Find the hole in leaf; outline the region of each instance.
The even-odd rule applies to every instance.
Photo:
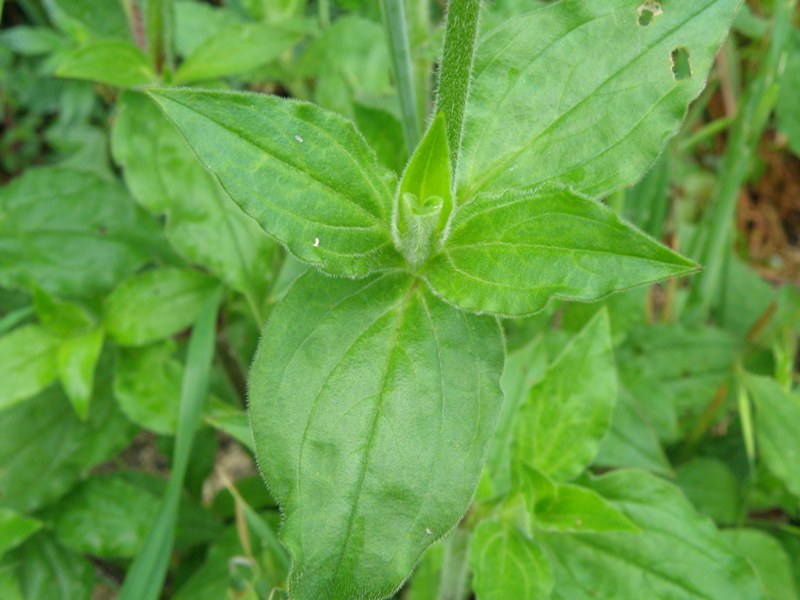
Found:
[[[663,11],[660,3],[652,0],[646,0],[643,4],[638,7],[637,11],[638,17],[637,21],[640,26],[649,26],[653,19],[657,16],[663,13]]]
[[[688,49],[684,47],[680,47],[673,50],[670,55],[673,78],[677,81],[689,79],[692,77],[692,69],[690,61],[690,57]]]

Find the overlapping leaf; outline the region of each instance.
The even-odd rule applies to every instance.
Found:
[[[503,357],[502,340],[494,319],[472,316],[442,303],[404,273],[390,273],[359,281],[333,280],[314,272],[303,276],[274,311],[264,333],[250,378],[250,413],[259,462],[269,486],[287,515],[281,535],[294,558],[289,590],[296,600],[374,598],[387,596],[401,584],[426,547],[450,529],[466,509],[473,492],[502,400],[499,383]]]

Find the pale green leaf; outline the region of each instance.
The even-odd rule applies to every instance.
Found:
[[[164,248],[158,224],[139,210],[122,185],[100,179],[94,175],[69,169],[51,167],[30,170],[0,190],[0,254],[4,257],[0,265],[0,286],[13,288],[40,287],[52,294],[63,297],[93,297],[108,290],[121,278],[134,272]]]
[[[699,516],[675,487],[660,478],[637,471],[618,471],[588,483],[593,490],[610,501],[641,529],[641,533],[627,532],[579,533],[569,535],[544,533],[541,538],[552,560],[555,573],[554,598],[568,600],[607,598],[668,598],[676,600],[693,600],[700,598],[719,600],[761,600],[763,596],[758,579],[747,561],[736,555],[709,519]]]
[[[663,3],[658,15],[644,8],[656,4],[634,0],[568,0],[543,7],[493,30],[482,41],[477,51],[457,179],[459,202],[466,202],[480,192],[529,187],[542,181],[557,181],[593,196],[601,196],[638,180],[659,155],[668,139],[677,132],[690,101],[703,89],[709,70],[741,0],[673,0]],[[677,81],[670,58],[674,51],[686,49],[692,76]]]
[[[473,587],[477,600],[544,600],[548,598],[553,587],[553,575],[549,560],[539,545],[516,528],[490,519],[481,523],[474,532],[470,546],[470,565],[474,574]]]
[[[313,271],[301,277],[273,312],[251,370],[249,404],[259,466],[286,516],[281,536],[294,560],[289,586],[293,599],[360,599],[386,597],[399,587],[427,547],[451,529],[465,511],[475,489],[502,400],[499,381],[503,358],[502,338],[496,320],[462,313],[439,301],[408,276],[394,272],[359,281],[331,279]]]
[[[610,208],[563,188],[547,186],[527,192],[508,191],[498,195],[480,195],[461,207],[452,218],[442,252],[431,259],[424,274],[436,292],[449,301],[468,310],[515,316],[535,313],[545,308],[551,299],[594,301],[618,291],[695,271],[697,266],[624,222]]]
[[[0,557],[8,551],[14,548],[23,542],[42,527],[42,523],[34,518],[27,517],[12,510],[0,507]]]
[[[94,385],[94,375],[103,345],[104,332],[101,328],[90,332],[74,336],[63,341],[58,350],[58,373],[65,392],[78,416],[83,420],[87,418]]]
[[[528,464],[555,480],[569,480],[578,475],[594,458],[600,441],[608,429],[617,394],[617,376],[607,311],[602,310],[573,338],[537,384],[532,387],[518,414],[515,439],[517,460]]]
[[[760,455],[771,472],[781,480],[796,497],[800,499],[800,422],[800,396],[787,391],[773,379],[761,376],[747,375],[746,384],[754,402],[756,410],[755,429],[757,444]]]
[[[179,67],[175,74],[175,84],[181,84],[209,80],[241,74],[269,63],[296,44],[304,35],[300,32],[264,23],[238,23],[225,25],[220,31],[201,42]]]
[[[18,328],[0,338],[0,412],[35,395],[53,382],[57,376],[57,357],[59,340],[39,325],[27,325]]]
[[[394,177],[378,163],[375,155],[351,123],[341,117],[312,105],[263,94],[164,89],[150,92],[166,114],[177,126],[205,166],[214,174],[234,201],[269,233],[283,243],[299,258],[334,274],[356,276],[399,265],[399,257],[393,246],[388,225],[394,188]]]
[[[121,283],[107,299],[105,305],[104,324],[110,337],[123,346],[141,346],[167,338],[189,327],[199,314],[205,300],[213,291],[217,284],[213,279],[197,271],[179,268],[165,267],[144,272]]]
[[[753,564],[764,588],[766,600],[798,600],[800,596],[793,577],[793,567],[789,557],[779,541],[765,532],[754,529],[731,529],[723,532],[723,536],[727,539],[737,553],[746,558]]]
[[[571,484],[556,484],[552,494],[536,499],[535,510],[535,521],[538,528],[549,531],[572,532],[640,531],[635,524],[608,501],[591,489]]]
[[[64,300],[51,295],[37,286],[33,288],[34,307],[41,324],[56,336],[66,336],[87,331],[95,324],[95,319],[86,308],[79,304]]]
[[[130,42],[105,40],[93,42],[70,53],[59,66],[56,73],[61,77],[87,80],[125,88],[136,87],[158,83],[158,78],[153,71],[148,58],[140,49]]]
[[[262,296],[271,277],[270,269],[275,245],[252,218],[243,213],[228,197],[211,175],[206,172],[181,136],[152,101],[141,94],[126,92],[118,99],[118,112],[112,135],[112,146],[115,159],[123,168],[127,185],[138,202],[152,213],[166,215],[166,234],[170,242],[181,255],[190,262],[204,266],[233,288],[250,296],[256,301]]]

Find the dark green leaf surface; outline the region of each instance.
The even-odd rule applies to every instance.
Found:
[[[58,67],[57,74],[62,77],[87,80],[124,88],[141,86],[157,83],[158,78],[153,71],[147,56],[131,42],[119,41],[97,41],[89,44],[69,54]]]
[[[498,195],[481,195],[459,209],[453,218],[441,253],[432,259],[424,274],[436,292],[449,301],[468,310],[516,316],[539,312],[552,299],[597,300],[617,291],[696,271],[697,266],[624,222],[610,209],[597,202],[562,188],[549,186],[528,192],[509,191]]]
[[[69,33],[74,38],[83,40],[87,38],[104,39],[114,38],[129,39],[129,28],[120,2],[105,2],[100,6],[96,0],[48,0],[45,5],[52,20],[59,28]]]
[[[390,273],[360,281],[330,279],[313,272],[302,276],[272,314],[253,365],[250,381],[250,411],[259,464],[274,496],[281,503],[286,517],[281,536],[294,559],[289,588],[295,600],[376,598],[388,595],[402,583],[427,546],[447,532],[464,512],[477,484],[481,466],[502,401],[499,382],[503,358],[502,338],[495,320],[468,315],[443,304],[405,274]]]
[[[641,533],[625,532],[611,532],[599,534],[544,534],[544,542],[553,561],[555,580],[553,598],[561,600],[579,600],[597,598],[668,598],[676,600],[693,600],[700,598],[719,600],[762,600],[763,595],[759,581],[747,561],[737,556],[709,519],[698,515],[676,488],[661,479],[637,471],[618,471],[591,482],[591,488],[614,504],[641,529]]]
[[[28,171],[0,191],[0,254],[4,257],[0,267],[0,286],[17,288],[36,285],[57,296],[90,297],[101,294],[111,288],[117,280],[133,272],[163,247],[157,224],[138,209],[122,186],[83,172],[62,168],[41,168]]]
[[[489,520],[481,523],[474,532],[470,547],[470,566],[474,574],[473,587],[477,600],[538,600],[548,598],[553,585],[553,576],[551,566],[547,557],[539,545],[516,528],[497,521]]]
[[[0,411],[7,409],[18,403],[31,397],[48,386],[57,376],[58,339],[38,325],[28,325],[18,328],[0,338]]]
[[[301,32],[278,27],[266,23],[228,24],[218,32],[205,40],[188,56],[175,73],[175,84],[183,84],[241,74],[267,64],[289,49],[304,36]]]
[[[600,440],[607,431],[617,395],[617,377],[607,312],[602,310],[574,337],[538,383],[532,387],[518,414],[516,422],[516,460],[529,464],[553,479],[566,481],[575,477],[591,462],[596,453]]]
[[[775,379],[759,376],[748,376],[746,382],[756,408],[756,438],[760,454],[770,471],[781,480],[796,497],[800,499],[800,422],[800,396],[786,391]]]
[[[113,155],[123,168],[127,185],[138,202],[153,214],[165,214],[167,218],[166,234],[173,247],[189,262],[204,266],[233,288],[257,299],[263,294],[270,277],[270,267],[275,245],[252,218],[245,214],[232,202],[212,176],[205,171],[182,137],[149,98],[137,93],[123,93],[118,102],[118,113],[112,134]]]
[[[263,94],[165,89],[151,92],[166,114],[177,126],[201,160],[240,207],[299,258],[336,275],[357,276],[398,265],[399,257],[393,247],[388,225],[394,188],[394,177],[378,163],[375,154],[350,122],[315,106]]]
[[[478,48],[457,176],[458,200],[464,203],[480,192],[529,187],[542,181],[558,181],[592,196],[601,196],[638,180],[659,155],[668,138],[676,133],[689,103],[703,88],[709,70],[741,0],[672,0],[645,26],[638,23],[641,0],[566,0],[509,21],[486,36]],[[692,76],[679,81],[674,78],[670,54],[680,47],[688,50]]]
[[[125,281],[117,287],[107,299],[105,305],[104,324],[110,336],[118,343],[125,346],[141,346],[167,338],[190,326],[197,317],[206,299],[213,291],[217,284],[213,279],[197,271],[178,268],[161,268],[144,272]]]

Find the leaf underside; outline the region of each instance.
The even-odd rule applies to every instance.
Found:
[[[469,504],[502,401],[499,381],[503,360],[502,339],[495,319],[468,315],[441,302],[405,273],[393,272],[357,281],[333,280],[315,272],[302,276],[275,310],[265,330],[250,377],[250,416],[260,468],[286,516],[281,535],[294,560],[289,586],[294,599],[344,599],[385,597],[400,586],[426,548],[453,527]]]

